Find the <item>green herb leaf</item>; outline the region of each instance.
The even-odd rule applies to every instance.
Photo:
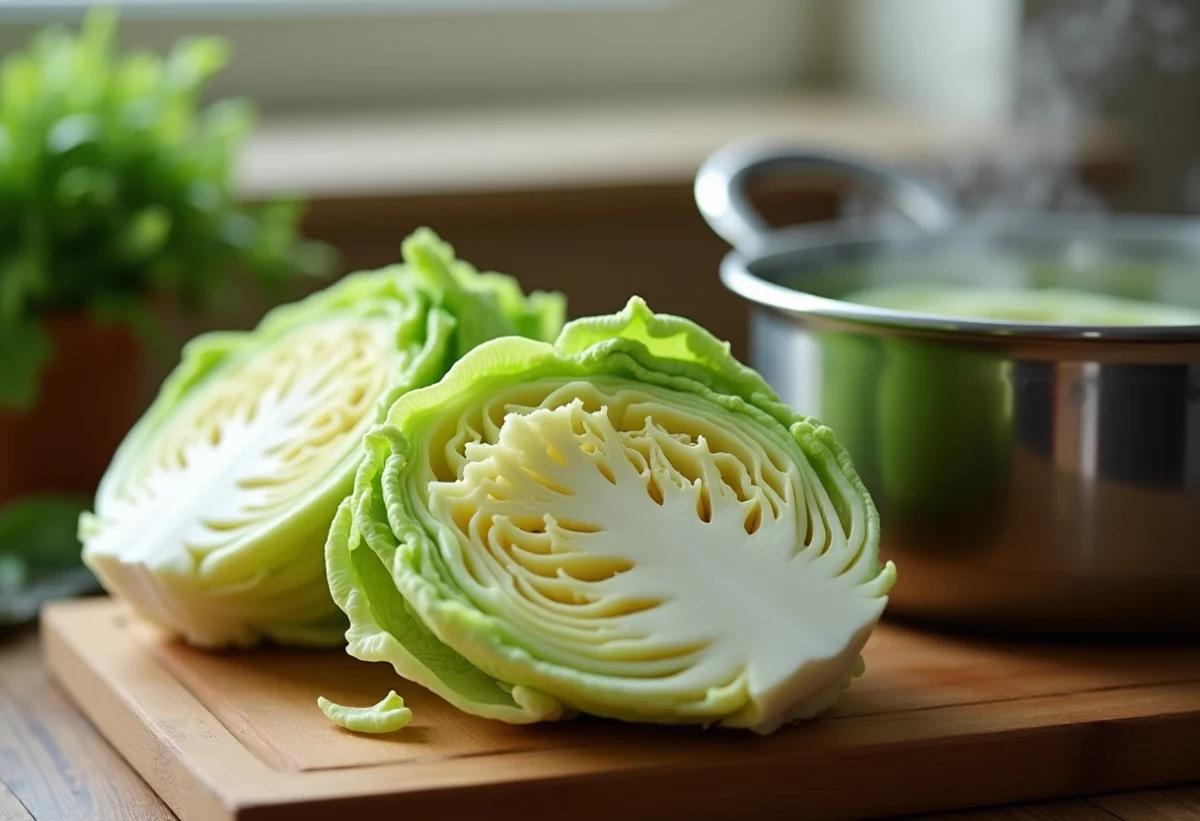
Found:
[[[81,545],[76,534],[80,514],[87,508],[87,499],[67,495],[47,494],[20,498],[0,508],[0,555],[14,555],[23,559],[29,568],[37,571],[56,570],[79,565],[81,561]]]
[[[98,586],[94,577],[82,563],[77,529],[79,518],[86,505],[86,499],[57,495],[44,495],[21,498],[0,509],[0,625],[16,624],[34,618],[43,602],[49,599],[71,596],[96,590]]]
[[[5,352],[0,358],[0,411],[25,410],[33,405],[37,394],[38,378],[42,368],[51,358],[53,351],[53,343],[51,337],[40,323],[33,321],[0,323],[0,351]]]
[[[0,66],[0,322],[7,325],[5,341],[22,338],[15,361],[0,363],[0,403],[25,405],[34,400],[37,371],[46,361],[46,346],[29,336],[32,321],[51,312],[86,312],[113,316],[112,304],[176,304],[186,308],[210,308],[218,297],[232,293],[234,277],[248,275],[277,295],[293,278],[332,268],[331,253],[318,254],[297,232],[303,209],[291,201],[248,208],[238,201],[233,179],[236,156],[254,127],[254,109],[244,100],[223,100],[202,108],[209,81],[229,62],[228,45],[219,38],[181,39],[166,57],[148,52],[121,54],[116,45],[117,14],[113,8],[93,8],[77,33],[56,25],[38,33],[25,50],[9,55]],[[119,316],[145,326],[139,313],[123,310]]]
[[[14,595],[25,586],[28,576],[28,570],[26,562],[18,555],[10,553],[0,553],[0,598]]]

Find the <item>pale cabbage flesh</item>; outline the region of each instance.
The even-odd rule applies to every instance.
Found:
[[[326,591],[308,583],[314,568],[320,568],[319,552],[295,553],[294,542],[320,539],[328,521],[288,522],[298,501],[322,491],[312,481],[351,459],[357,442],[376,419],[376,406],[400,353],[390,344],[385,323],[337,317],[294,331],[254,357],[229,369],[220,380],[207,382],[179,407],[119,485],[107,484],[86,529],[89,563],[112,590],[120,591],[154,621],[200,645],[247,644],[256,639],[252,626],[269,616],[266,632],[275,639],[288,640],[292,629],[321,638],[321,623],[311,624],[313,612],[328,615]],[[293,530],[292,538],[256,539],[263,530],[278,527]],[[263,596],[246,595],[264,580],[271,568],[270,592]],[[341,626],[334,621],[327,631],[333,641]]]

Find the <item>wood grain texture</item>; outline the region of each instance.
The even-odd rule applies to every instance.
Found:
[[[1134,650],[983,647],[886,627],[867,646],[868,677],[848,692],[840,709],[827,718],[762,738],[733,733],[625,726],[595,721],[521,729],[545,744],[534,748],[508,742],[509,728],[462,715],[435,700],[424,702],[426,733],[367,739],[329,730],[313,704],[317,693],[290,682],[273,701],[261,681],[243,693],[230,666],[193,667],[186,687],[176,671],[190,666],[187,656],[131,624],[119,605],[101,601],[57,606],[44,615],[45,650],[53,671],[111,741],[184,819],[314,818],[345,810],[360,819],[406,817],[504,818],[513,806],[553,808],[556,817],[591,818],[826,818],[877,817],[1179,783],[1200,778],[1200,672],[1196,648]],[[313,682],[342,681],[338,695],[353,703],[370,703],[382,695],[376,666],[352,662],[339,654],[308,654]],[[239,657],[256,676],[296,669],[285,654],[263,666],[257,653]],[[497,752],[464,752],[463,735],[504,740]],[[246,727],[217,717],[232,710],[261,736],[257,743],[244,743]],[[409,698],[419,694],[392,678],[387,683]]]
[[[1200,818],[1200,786],[1189,786],[1165,790],[1143,791],[1100,796],[1083,799],[993,808],[980,810],[911,817],[906,821],[1195,821]]]
[[[1116,795],[1104,796],[1093,799],[1093,803],[1125,821],[1193,821],[1200,818],[1200,786],[1180,788],[1162,793],[1147,801],[1145,796],[1131,795]],[[1197,738],[1193,754],[1200,756],[1200,738]]]
[[[140,776],[124,765],[121,759],[52,682],[46,668],[37,662],[39,654],[36,634],[31,631],[11,641],[0,663],[0,781],[27,814],[39,820],[86,821],[97,818],[126,819],[133,821],[165,821],[174,817]],[[7,819],[12,804],[0,789],[0,818]]]
[[[400,685],[389,665],[357,663],[339,649],[326,654],[282,650],[217,654],[198,651],[176,643],[148,637],[147,644],[170,672],[247,748],[275,770],[310,771],[529,750],[541,750],[578,743],[579,736],[542,728],[511,726],[497,722],[475,721],[448,711],[443,701],[423,688]],[[327,721],[316,721],[316,696],[323,695],[338,703],[365,706],[378,700],[391,689],[402,690],[407,706],[413,710],[414,720],[384,743],[377,737],[346,732]]]
[[[1119,817],[1086,800],[1069,801],[996,808],[959,813],[940,814],[933,816],[926,816],[908,821],[1122,821]]]

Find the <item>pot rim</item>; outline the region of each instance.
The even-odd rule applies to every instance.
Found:
[[[797,267],[803,264],[795,259],[876,246],[898,248],[914,245],[1009,239],[1059,240],[1064,244],[1094,241],[1140,242],[1178,253],[1186,248],[1193,255],[1200,278],[1200,219],[1173,215],[1056,214],[1047,212],[1028,215],[999,214],[975,220],[963,220],[951,229],[935,235],[905,231],[897,233],[884,224],[811,223],[770,232],[750,253],[735,249],[726,254],[720,265],[720,278],[725,287],[752,303],[796,316],[820,317],[895,329],[970,336],[1012,338],[1043,338],[1122,342],[1200,342],[1200,324],[1128,325],[1085,325],[1066,323],[965,318],[872,306],[819,295],[782,285],[755,273],[755,269]]]

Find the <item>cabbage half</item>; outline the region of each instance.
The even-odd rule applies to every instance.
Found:
[[[331,599],[324,573],[323,546],[337,506],[349,494],[362,452],[360,440],[400,395],[438,380],[458,357],[488,338],[512,333],[551,338],[561,327],[564,305],[556,294],[523,295],[515,281],[499,274],[478,274],[430,231],[421,229],[403,244],[404,264],[352,275],[323,291],[270,312],[253,332],[213,333],[192,340],[151,407],[123,442],[99,487],[94,514],[85,514],[79,524],[85,560],[109,591],[129,601],[140,614],[199,646],[248,645],[264,638],[287,643],[339,643],[346,623]]]
[[[366,453],[351,496],[339,508],[325,549],[331,590],[350,620],[348,652],[361,659],[391,663],[400,676],[423,685],[466,712],[515,723],[555,719],[580,711],[624,720],[727,725],[766,733],[831,706],[862,665],[860,651],[885,607],[895,568],[878,562],[879,521],[872,500],[831,430],[786,408],[759,375],[733,359],[728,347],[688,320],[653,313],[635,297],[621,314],[570,322],[554,344],[513,338],[490,341],[465,356],[438,385],[406,394],[364,441]]]

